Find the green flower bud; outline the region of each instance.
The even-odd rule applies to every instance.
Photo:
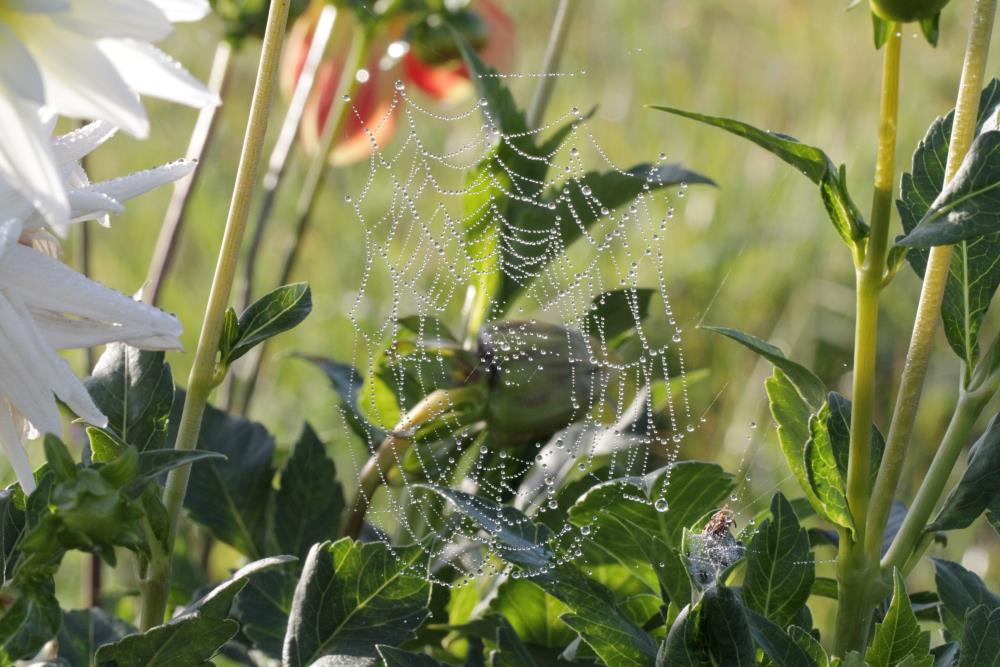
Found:
[[[479,355],[482,366],[487,369],[490,392],[486,413],[493,438],[500,446],[513,446],[549,435],[588,415],[593,399],[592,390],[599,368],[593,358],[596,344],[581,332],[557,325],[519,321],[506,321],[487,325],[479,335]]]
[[[134,509],[130,508],[125,497],[95,469],[80,469],[77,479],[57,485],[53,490],[50,502],[55,508],[55,514],[70,533],[84,545],[89,546],[95,544],[112,544],[121,530],[135,515]]]
[[[900,22],[911,22],[932,18],[942,10],[949,0],[870,0],[871,9],[879,17],[887,21]]]
[[[238,43],[249,36],[262,37],[266,26],[269,4],[269,0],[210,0],[211,9],[224,21],[227,36],[231,41]],[[309,4],[309,0],[291,0],[288,20],[290,24]]]

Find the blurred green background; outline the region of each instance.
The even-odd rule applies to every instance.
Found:
[[[849,256],[827,221],[813,184],[767,153],[732,136],[645,108],[649,104],[664,104],[736,118],[822,146],[836,161],[846,162],[853,196],[864,211],[870,198],[881,59],[872,46],[870,17],[863,7],[846,13],[846,1],[719,2],[710,0],[607,1],[581,0],[560,69],[587,74],[559,78],[549,115],[599,105],[588,127],[613,160],[623,166],[654,159],[659,152],[717,180],[720,189],[693,187],[678,201],[666,269],[674,311],[686,331],[684,347],[688,369],[709,369],[708,378],[692,386],[693,407],[707,422],[684,446],[682,457],[714,460],[749,477],[735,509],[749,511],[779,487],[793,489],[777,450],[762,385],[771,369],[742,347],[694,328],[698,322],[737,327],[771,341],[818,370],[831,387],[849,395],[853,314],[853,274]],[[307,419],[324,435],[348,485],[354,481],[352,445],[344,440],[335,396],[318,370],[290,355],[295,352],[350,358],[352,330],[345,313],[358,288],[358,269],[364,257],[362,232],[343,195],[360,190],[367,164],[328,171],[315,222],[294,278],[311,283],[315,307],[310,319],[272,345],[251,416],[267,425],[282,446],[290,445]],[[234,79],[188,215],[188,229],[160,303],[184,321],[187,352],[169,355],[177,381],[185,383],[227,211],[260,45],[250,41],[236,55]],[[931,48],[912,26],[904,41],[898,164],[908,170],[910,153],[930,122],[953,105],[971,1],[954,0],[943,16],[939,48]],[[94,277],[129,294],[142,286],[169,192],[166,188],[131,203],[109,230],[94,228]],[[147,98],[153,129],[147,142],[120,136],[91,156],[91,178],[108,178],[182,156],[197,112]],[[942,338],[928,380],[901,494],[909,500],[941,435],[956,396],[958,362]],[[919,284],[908,266],[885,292],[880,326],[878,423],[884,428],[909,335]],[[557,0],[502,2],[518,30],[514,71],[538,72]],[[272,287],[291,234],[292,208],[306,165],[301,152],[293,163],[259,259],[258,286]],[[179,28],[163,47],[205,81],[222,26],[212,19]],[[1000,538],[979,522],[971,532],[950,534],[950,555],[1000,585]],[[535,83],[532,79],[510,80],[516,97],[526,105]],[[285,102],[276,105],[268,140],[273,143]],[[996,48],[987,74],[1000,73]]]

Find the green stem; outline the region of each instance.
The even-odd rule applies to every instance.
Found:
[[[555,78],[568,33],[570,23],[579,0],[560,0],[556,15],[550,34],[540,79],[527,113],[527,125],[531,130],[540,127],[543,118],[556,82]]]
[[[257,267],[256,260],[275,201],[297,138],[307,103],[315,84],[317,70],[327,49],[337,16],[337,8],[333,5],[325,5],[316,24],[304,64],[295,85],[294,91],[276,141],[269,158],[267,170],[262,181],[262,193],[261,202],[244,262],[243,294],[240,300],[241,310],[252,302],[254,278]]]
[[[913,329],[884,453],[873,493],[873,504],[868,519],[869,540],[867,547],[870,557],[879,557],[883,535],[902,470],[926,373],[950,267],[952,249],[949,245],[931,248],[925,273]],[[974,10],[957,99],[944,181],[945,185],[954,177],[966,154],[974,136],[985,68],[996,10],[997,0],[977,0]]]
[[[870,233],[862,262],[856,269],[857,304],[849,460],[846,491],[848,506],[855,525],[854,533],[841,541],[838,559],[839,600],[835,645],[838,656],[852,650],[864,650],[873,606],[873,581],[878,582],[877,560],[872,562],[861,548],[865,541],[865,522],[868,510],[871,461],[871,436],[875,392],[878,310],[886,257],[895,165],[901,37],[899,25],[893,24],[884,52],[880,114]]]
[[[290,279],[313,217],[313,212],[328,163],[328,159],[336,139],[341,138],[351,105],[350,99],[355,95],[358,84],[356,73],[368,63],[373,37],[366,28],[353,40],[347,64],[341,75],[331,115],[322,132],[319,146],[310,163],[296,207],[296,225],[292,242],[283,262],[278,284],[286,284]],[[249,353],[244,366],[250,368],[243,385],[242,395],[236,407],[241,414],[247,414],[255,389],[267,346],[266,340]]]
[[[989,399],[961,391],[957,405],[945,434],[902,524],[881,562],[883,572],[891,573],[894,567],[903,569],[923,538],[924,529],[942,495],[960,454],[969,441],[970,432]]]
[[[189,378],[186,397],[175,443],[175,449],[190,450],[196,447],[202,419],[209,396],[215,385],[216,358],[224,315],[229,299],[267,127],[273,87],[286,25],[290,0],[273,0],[270,5],[260,61],[231,203],[202,327]],[[163,623],[170,576],[170,559],[190,472],[190,465],[171,470],[167,479],[163,497],[168,517],[168,524],[164,555],[152,557],[147,585],[150,593],[143,598],[140,623],[143,630]]]
[[[413,443],[413,435],[419,426],[439,415],[455,404],[471,397],[473,401],[480,397],[482,388],[476,384],[452,389],[438,389],[427,395],[402,417],[398,424],[386,437],[368,460],[359,474],[359,486],[348,510],[341,534],[356,539],[361,532],[365,515],[373,495],[382,484],[388,471],[401,460]]]

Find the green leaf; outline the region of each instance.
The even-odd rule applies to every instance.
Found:
[[[205,460],[216,460],[221,462],[226,460],[226,456],[218,452],[194,450],[157,449],[144,451],[138,455],[138,474],[126,490],[130,495],[137,496],[144,490],[146,484],[157,479],[171,470],[175,468]]]
[[[751,335],[727,327],[700,326],[706,330],[721,334],[738,342],[762,356],[783,372],[812,411],[818,410],[826,403],[827,393],[825,385],[811,370],[787,358],[779,348]]]
[[[572,613],[561,616],[564,622],[578,632],[591,649],[609,665],[648,665],[656,656],[657,648],[650,636],[635,625],[617,608],[614,596],[606,587],[586,577],[572,565],[558,564],[552,543],[553,534],[546,526],[534,522],[512,507],[501,506],[492,501],[451,489],[429,485],[425,487],[447,499],[453,507],[488,535],[491,546],[498,556],[527,571],[538,586],[567,605]]]
[[[828,397],[829,414],[826,425],[834,455],[840,475],[845,481],[847,477],[850,444],[851,402],[842,395],[836,392],[829,392]],[[880,465],[885,446],[884,438],[878,429],[873,424],[870,441],[871,455],[869,478],[869,489],[873,488]]]
[[[17,660],[32,658],[50,639],[56,636],[62,622],[62,613],[50,582],[22,592],[6,609],[0,617],[0,663],[8,665]]]
[[[386,432],[372,424],[365,416],[359,406],[359,396],[364,383],[363,379],[353,365],[341,363],[331,359],[313,356],[302,357],[319,367],[326,375],[341,401],[341,408],[349,426],[360,437],[368,443],[380,443],[386,438]]]
[[[777,426],[777,435],[779,444],[790,471],[795,478],[810,504],[817,513],[825,514],[825,509],[809,482],[805,458],[806,447],[811,438],[809,424],[812,411],[789,378],[779,368],[775,368],[771,376],[765,382],[765,388],[769,401],[770,412]]]
[[[712,664],[736,667],[751,667],[756,665],[755,648],[744,608],[735,592],[728,587],[714,586],[705,592],[701,602],[702,610],[699,630]]]
[[[592,229],[606,215],[603,209],[610,211],[632,202],[645,193],[683,184],[715,184],[712,180],[679,164],[657,164],[640,163],[624,171],[588,172],[580,177],[553,187],[542,195],[540,204],[520,206],[513,211],[512,220],[518,232],[505,240],[504,253],[513,257],[504,263],[510,276],[503,279],[495,314],[501,315],[509,311],[517,297],[543,272],[544,268],[556,253],[553,248],[566,248]]]
[[[882,623],[876,623],[874,634],[865,656],[866,661],[873,667],[894,667],[909,657],[918,664],[930,667],[934,659],[930,655],[930,638],[929,633],[922,631],[912,610],[901,573],[895,569],[893,597]]]
[[[993,130],[979,134],[973,142],[966,156],[951,182],[942,190],[918,224],[904,236],[896,241],[900,245],[923,248],[941,245],[949,245],[1000,231],[1000,131]]]
[[[920,25],[922,33],[929,44],[936,47],[939,39],[939,31],[941,13],[937,12],[934,16],[920,20]]]
[[[25,529],[25,511],[18,506],[17,493],[14,488],[0,490],[0,576],[5,582],[12,577],[14,568],[20,557],[18,546]]]
[[[936,518],[925,530],[931,532],[953,530],[967,527],[986,510],[1000,493],[1000,476],[997,472],[1000,468],[1000,413],[991,420],[984,433],[971,448],[967,467],[958,483],[950,492]]]
[[[376,649],[379,655],[385,663],[385,667],[442,667],[442,664],[428,655],[409,652],[386,645],[377,645]]]
[[[1000,608],[980,605],[968,611],[965,617],[965,634],[962,644],[958,663],[958,667],[997,667],[1000,663]]]
[[[953,639],[961,641],[964,633],[964,622],[967,612],[973,608],[984,604],[991,609],[1000,608],[1000,598],[989,590],[978,576],[956,563],[941,559],[931,558],[935,571],[935,579],[937,591],[942,603],[941,612],[942,621]]]
[[[292,606],[294,593],[298,579],[298,563],[287,563],[250,576],[247,584],[237,596],[232,609],[232,617],[239,621],[242,633],[251,641],[254,647],[273,659],[280,659],[289,616]]]
[[[168,623],[160,625],[140,634],[130,634],[112,643],[101,646],[96,653],[97,667],[176,667],[181,665],[207,667],[212,664],[211,659],[239,630],[239,623],[229,618],[235,597],[244,587],[250,577],[287,563],[292,558],[285,556],[257,560],[241,568],[200,598],[182,609]]]
[[[100,607],[64,612],[62,625],[58,632],[59,656],[71,665],[90,665],[93,657],[98,648],[106,644],[111,644],[136,631],[131,625],[109,614]]]
[[[211,660],[226,642],[236,635],[240,626],[232,619],[220,619],[199,615],[195,615],[155,627],[144,633],[129,635],[113,643],[100,646],[94,659],[97,667],[175,667],[182,665],[193,667],[211,667]]]
[[[701,611],[701,607],[688,604],[681,610],[670,629],[656,656],[655,667],[700,667],[711,664],[702,654],[702,648],[699,641],[698,628]]]
[[[593,338],[601,342],[602,346],[617,347],[629,332],[645,319],[648,313],[650,301],[657,290],[649,288],[631,288],[617,290],[603,293],[594,298],[585,319],[585,331]]]
[[[825,650],[816,638],[803,628],[793,625],[788,628],[788,633],[790,637],[809,657],[813,664],[817,667],[829,667],[830,663],[830,659]]]
[[[681,116],[722,129],[753,142],[794,167],[819,187],[824,204],[837,232],[848,246],[852,247],[868,236],[868,228],[848,193],[843,169],[838,170],[828,156],[819,148],[802,143],[790,136],[775,132],[764,131],[737,120],[700,114],[664,106],[653,106],[652,108]]]
[[[806,470],[809,483],[820,502],[822,507],[822,515],[837,525],[853,529],[854,525],[848,506],[846,496],[846,479],[826,425],[830,413],[828,405],[824,405],[819,412],[810,418],[810,438],[804,451]]]
[[[106,429],[126,445],[133,445],[140,451],[163,448],[167,432],[167,424],[174,398],[174,388],[170,366],[164,362],[164,353],[139,350],[121,343],[115,343],[108,346],[98,361],[91,376],[84,383],[96,405],[108,418]]]
[[[489,609],[507,620],[514,632],[526,642],[540,646],[562,650],[576,637],[575,633],[559,618],[570,611],[566,604],[551,595],[530,580],[522,579],[506,579],[497,590],[496,597],[489,603]]]
[[[512,627],[504,618],[500,616],[496,636],[497,649],[490,653],[490,667],[540,667],[519,636]]]
[[[238,334],[233,341],[224,337],[221,342],[225,345],[219,349],[221,362],[226,366],[249,352],[252,348],[268,339],[293,328],[303,321],[312,310],[311,290],[306,283],[296,283],[279,287],[265,295],[247,307],[239,317],[237,323]]]
[[[983,318],[1000,283],[1000,269],[995,260],[1000,251],[1000,232],[960,242],[954,247],[941,310],[945,334],[951,347],[970,369],[975,365],[979,351],[978,335]],[[903,175],[900,196],[897,206],[904,232],[912,232],[941,194],[954,116],[953,110],[946,116],[936,119],[914,153],[912,171]],[[1000,105],[1000,80],[994,78],[982,93],[977,118],[977,132],[995,115]],[[907,255],[916,273],[922,277],[927,263],[928,249],[913,249]]]
[[[226,461],[208,460],[193,467],[184,504],[191,518],[207,528],[213,536],[253,559],[266,552],[265,543],[268,509],[271,501],[274,472],[272,461],[275,445],[274,440],[262,425],[240,417],[232,416],[210,406],[206,406],[196,450],[220,453],[226,457]],[[176,427],[172,427],[169,441],[174,441]],[[178,407],[183,404],[179,394]]]
[[[376,644],[398,645],[410,638],[427,616],[431,587],[423,571],[428,567],[427,556],[421,547],[392,547],[376,542],[363,544],[344,537],[338,541],[314,545],[308,555],[296,590],[283,649],[283,665],[294,667],[310,665],[325,656],[377,657]]]
[[[281,486],[275,497],[273,531],[280,551],[304,558],[313,544],[337,537],[345,505],[342,486],[337,479],[337,471],[333,462],[326,454],[326,449],[311,427],[307,423],[281,475]]]
[[[759,526],[748,546],[745,577],[742,595],[747,606],[777,624],[778,630],[791,625],[808,598],[815,575],[815,565],[806,530],[800,525],[791,505],[782,494],[776,493],[771,501],[771,516]]]
[[[757,613],[751,609],[744,609],[749,625],[749,630],[754,640],[774,663],[775,667],[816,667],[817,663],[808,652],[777,624],[765,616]]]
[[[873,37],[876,50],[880,50],[887,40],[889,35],[890,23],[872,12],[871,14],[873,23]]]

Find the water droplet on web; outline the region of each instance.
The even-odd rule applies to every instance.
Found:
[[[405,83],[403,80],[399,79],[400,80],[396,80],[394,86],[396,91],[404,91],[406,87]]]
[[[669,507],[668,502],[665,498],[658,498],[654,503],[654,509],[658,512],[662,513],[668,511]]]

